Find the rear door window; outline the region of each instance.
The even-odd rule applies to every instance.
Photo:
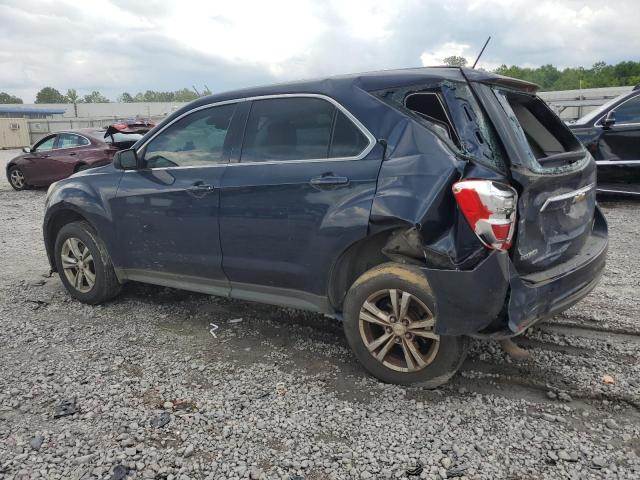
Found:
[[[356,158],[364,152],[369,145],[370,141],[360,128],[343,112],[327,100],[313,97],[291,97],[256,100],[252,104],[246,126],[241,155],[241,162],[289,161],[294,160],[309,160],[333,158]]]
[[[325,101],[317,98],[278,98],[254,101],[247,123],[241,157],[241,161],[252,162],[260,161],[283,160],[318,159],[327,158],[331,136],[332,126],[335,106]]]
[[[60,149],[65,148],[71,148],[90,144],[88,140],[78,135],[66,133],[62,133],[58,135],[56,148]]]
[[[369,141],[360,129],[341,111],[337,109],[335,120],[330,150],[329,154],[329,158],[336,158],[357,157],[368,146]]]
[[[226,163],[228,156],[228,144],[227,140],[230,123],[236,108],[236,104],[227,104],[197,111],[180,119],[161,132],[146,145],[143,160],[145,168],[179,167],[188,166],[204,166],[219,163]]]

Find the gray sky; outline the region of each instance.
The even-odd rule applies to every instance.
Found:
[[[81,95],[97,89],[113,100],[124,91],[167,90],[206,85],[214,92],[264,83],[368,70],[441,64],[444,57],[455,54],[473,60],[488,35],[493,37],[480,65],[491,70],[502,63],[533,66],[551,63],[557,66],[590,66],[601,59],[609,63],[640,59],[640,0],[603,1],[469,0],[286,0],[282,1],[94,0],[0,0],[0,90],[17,95],[29,103],[42,86],[52,86],[64,93],[67,88],[76,88]]]

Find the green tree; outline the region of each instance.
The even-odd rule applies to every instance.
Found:
[[[445,65],[460,67],[465,67],[468,63],[466,58],[459,56],[454,55],[444,58],[443,61]]]
[[[66,98],[56,89],[52,87],[43,87],[36,95],[35,104],[60,103],[66,103]]]
[[[158,91],[148,90],[144,92],[139,92],[132,96],[127,93],[123,93],[118,99],[118,101],[125,102],[189,102],[203,96],[210,95],[212,90],[205,86],[204,90],[200,94],[194,90],[186,88],[174,91]]]
[[[118,102],[123,103],[133,103],[135,100],[132,95],[127,92],[123,92],[117,99]]]
[[[68,89],[66,94],[65,96],[68,102],[75,104],[80,103],[84,100],[80,97],[75,89]]]
[[[0,104],[22,104],[24,101],[20,98],[16,96],[14,96],[4,92],[0,92]]]
[[[194,100],[198,98],[198,95],[192,90],[186,88],[173,92],[174,93],[172,101],[181,102],[189,102]]]
[[[598,61],[591,68],[577,67],[570,67],[560,70],[550,64],[535,68],[520,67],[515,65],[509,66],[503,64],[495,70],[495,73],[536,83],[544,90],[563,90],[618,86],[630,86],[640,84],[640,62],[630,61],[621,62],[615,65],[609,65],[603,61]]]
[[[84,102],[89,103],[110,103],[109,99],[104,96],[98,91],[94,91],[89,94],[85,95],[83,98]]]

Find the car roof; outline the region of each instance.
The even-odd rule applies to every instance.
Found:
[[[54,132],[50,132],[51,135],[56,134],[72,134],[79,135],[87,137],[88,136],[94,139],[99,141],[103,141],[103,134],[101,137],[100,133],[104,134],[105,129],[93,128],[82,128],[78,129],[68,130],[63,130]]]
[[[539,88],[536,84],[484,71],[465,68],[444,66],[375,71],[335,76],[261,86],[229,91],[202,97],[191,102],[166,117],[157,126],[161,127],[181,115],[197,107],[222,102],[271,95],[300,94],[324,94],[339,99],[349,98],[353,92],[354,87],[367,91],[372,91],[445,81],[469,81],[496,84],[524,91],[528,93],[535,93]]]
[[[229,91],[200,98],[189,104],[189,109],[202,105],[236,99],[292,93],[324,93],[354,84],[367,92],[443,80],[458,81],[463,81],[467,79],[478,82],[502,84],[534,93],[539,87],[532,83],[503,76],[489,72],[457,67],[440,66],[442,67],[424,67],[376,71],[336,76],[268,85]]]

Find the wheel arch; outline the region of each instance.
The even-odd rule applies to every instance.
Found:
[[[80,161],[76,163],[74,167],[74,173],[75,173],[79,172],[82,167],[88,166],[88,164],[87,163],[83,161]]]
[[[330,272],[327,291],[330,303],[337,311],[341,311],[344,299],[349,289],[359,276],[368,270],[381,264],[391,261],[382,251],[392,234],[399,228],[395,227],[366,237],[349,246],[338,258],[334,263]]]
[[[44,227],[44,232],[45,246],[52,271],[57,271],[57,268],[54,256],[55,244],[58,233],[65,225],[77,221],[85,221],[95,229],[95,226],[83,215],[76,210],[70,207],[64,207],[54,212],[47,220]]]

